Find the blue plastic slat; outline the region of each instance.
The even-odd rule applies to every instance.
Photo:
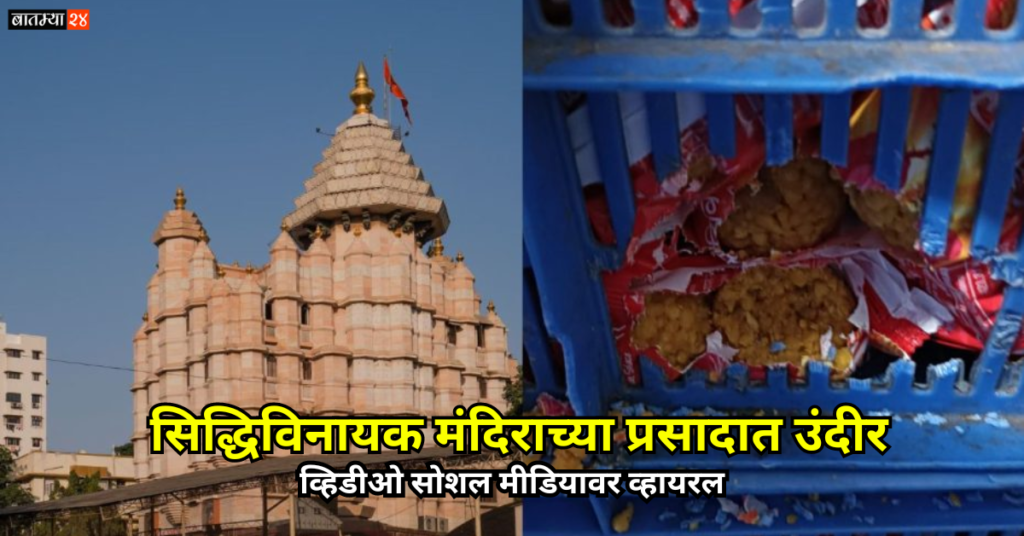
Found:
[[[995,252],[997,247],[1006,211],[1007,201],[1015,175],[1015,166],[1024,126],[1024,92],[1018,91],[1003,92],[999,98],[998,113],[987,151],[982,190],[972,237],[972,255],[983,258]]]
[[[766,142],[766,162],[770,165],[782,165],[792,159],[793,153],[793,97],[787,94],[779,95],[773,95],[764,96],[764,111]]]
[[[975,366],[973,385],[975,391],[981,396],[995,391],[999,385],[1006,360],[1021,330],[1022,315],[1024,315],[1024,288],[1018,287],[1011,287],[1006,289],[1002,306],[983,350]]]
[[[623,254],[631,238],[635,214],[634,198],[621,114],[619,107],[619,97],[617,93],[597,92],[588,94],[588,105],[594,141],[597,148],[600,171],[603,180],[619,253]]]
[[[633,0],[634,10],[636,20],[635,25],[635,32],[641,35],[657,35],[665,33],[669,25],[666,12],[664,0]]]
[[[696,5],[699,15],[698,27],[701,37],[712,37],[728,35],[731,27],[731,19],[728,9],[728,3],[720,0],[697,0]]]
[[[542,17],[538,0],[527,0],[523,2],[524,10],[523,14],[524,32],[525,36],[536,36],[541,32],[542,24]]]
[[[543,322],[543,318],[536,294],[524,286],[523,292],[524,312],[524,332],[523,343],[528,355],[536,389],[540,392],[545,392],[556,396],[564,393],[554,369],[554,360],[551,354],[550,340]]]
[[[612,37],[589,39],[560,36],[556,38],[525,40],[524,85],[529,89],[688,91],[739,93],[828,93],[895,84],[988,89],[1011,89],[1024,87],[1024,43],[1017,41],[959,42],[955,53],[929,40],[905,41],[895,45],[888,39],[829,40],[825,39],[657,39]]]
[[[645,379],[642,387],[621,387],[618,382],[612,387],[619,391],[621,398],[663,408],[690,407],[714,407],[722,410],[769,407],[783,411],[805,411],[811,401],[828,408],[846,402],[853,403],[864,411],[891,411],[953,413],[984,413],[992,411],[1005,411],[1020,412],[1020,402],[1012,397],[978,389],[974,396],[952,389],[954,384],[947,375],[957,376],[958,370],[952,365],[940,366],[941,377],[927,389],[914,388],[915,366],[912,360],[895,361],[882,380],[873,381],[870,389],[864,380],[850,380],[848,388],[834,387],[829,378],[829,368],[819,363],[809,363],[809,379],[806,384],[781,390],[769,385],[750,385],[740,389],[726,389],[719,385],[707,385],[705,375],[689,373],[679,382],[668,383],[663,371],[647,359],[640,359],[640,376]]]
[[[947,244],[947,232],[954,200],[969,110],[971,94],[969,90],[946,90],[941,97],[931,160],[929,166],[927,188],[920,224],[920,235],[921,247],[926,254],[939,257],[945,253]]]
[[[524,173],[524,198],[532,201],[524,205],[524,239],[534,272],[548,334],[561,343],[566,364],[567,398],[580,415],[602,415],[611,394],[607,390],[621,381],[599,275],[602,268],[589,253],[593,243],[585,213],[564,121],[555,97],[549,93],[525,92],[524,97]]]
[[[729,94],[710,93],[705,95],[705,104],[709,130],[709,143],[711,151],[715,154],[728,158],[734,157],[736,152],[735,108],[733,95]]]
[[[895,505],[881,494],[857,495],[857,508],[842,509],[843,500],[840,494],[823,496],[818,499],[831,504],[835,512],[819,513],[810,521],[798,515],[795,523],[788,523],[785,518],[794,512],[793,499],[808,500],[805,492],[793,498],[782,495],[757,496],[771,509],[778,510],[780,514],[769,526],[746,525],[730,517],[716,521],[720,507],[717,500],[695,501],[691,499],[674,497],[656,498],[647,504],[634,495],[625,494],[618,498],[610,497],[601,499],[610,504],[600,510],[611,515],[632,503],[634,511],[628,534],[649,535],[682,534],[791,535],[815,535],[828,534],[838,536],[870,534],[897,534],[901,536],[934,536],[941,531],[957,531],[979,528],[1004,531],[995,534],[1016,535],[1024,524],[1018,511],[1002,500],[999,492],[985,492],[978,503],[962,504],[959,508],[947,507],[944,511],[936,506],[937,493],[901,494]],[[530,514],[558,516],[541,504],[537,510],[530,509],[532,504],[528,507]],[[691,530],[687,521],[701,515],[704,520]],[[733,493],[727,484],[730,498],[738,503],[743,503],[743,496]],[[732,521],[728,527],[723,526],[728,518]],[[664,515],[666,511],[676,514],[671,517]],[[560,508],[564,500],[555,501]],[[539,533],[547,532],[539,527]],[[562,533],[577,533],[570,530]]]
[[[571,8],[573,29],[581,35],[596,36],[604,33],[606,26],[604,16],[603,6],[604,2],[589,0],[571,0]]]
[[[985,22],[986,24],[986,4],[989,2],[973,2],[969,0],[957,0],[954,5],[954,24],[953,33],[950,37],[957,40],[973,40],[984,39],[986,35]]]
[[[795,32],[795,27],[793,19],[793,4],[792,0],[760,0],[760,5],[762,16],[760,37],[767,38],[774,38],[793,35]]]
[[[901,186],[905,141],[907,133],[911,100],[911,88],[904,86],[893,86],[882,90],[882,97],[875,160],[875,176],[890,190],[897,191]]]
[[[652,150],[655,166],[655,170],[659,180],[662,180],[679,168],[680,164],[680,149],[679,128],[675,93],[649,93],[646,97],[648,120],[650,126]]]
[[[856,3],[842,0],[829,0],[826,10],[826,31],[824,35],[830,38],[845,38],[857,35],[857,8]]]
[[[847,92],[834,95],[827,95],[823,97],[823,116],[822,120],[821,153],[822,157],[833,164],[841,167],[846,165],[849,143],[849,126],[852,95]]]
[[[844,512],[837,508],[838,516],[816,516],[812,522],[801,518],[794,524],[787,523],[784,518],[793,510],[784,496],[763,496],[758,498],[768,501],[769,506],[778,508],[781,514],[769,528],[745,525],[734,520],[726,531],[715,521],[717,501],[705,501],[706,510],[699,512],[707,519],[694,531],[679,526],[689,511],[684,510],[688,498],[657,498],[647,505],[635,496],[624,495],[619,499],[603,499],[608,505],[598,509],[591,505],[592,499],[559,497],[525,499],[524,533],[533,535],[598,534],[612,534],[608,521],[627,501],[633,503],[635,511],[628,534],[728,534],[732,535],[757,534],[815,535],[828,534],[839,536],[850,534],[897,534],[904,536],[941,531],[967,532],[971,536],[990,536],[990,531],[1007,530],[1001,534],[1018,534],[1022,526],[1019,511],[1003,501],[998,492],[983,493],[982,502],[969,504],[964,508],[939,511],[934,503],[935,493],[923,493],[894,496],[877,494],[858,496],[864,508]],[[822,499],[842,503],[839,496]],[[676,512],[675,517],[661,515],[667,511]],[[604,533],[597,512],[603,515]],[[742,497],[736,495],[733,499],[742,503]],[[727,487],[732,495],[731,482]],[[873,524],[866,522],[868,516]]]
[[[888,35],[890,39],[894,38],[909,39],[920,37],[924,34],[921,25],[921,21],[923,13],[923,0],[890,0],[889,29]],[[962,2],[966,0],[958,0]]]

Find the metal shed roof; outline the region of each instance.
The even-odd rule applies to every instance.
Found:
[[[389,452],[376,454],[292,455],[266,459],[251,463],[240,463],[233,466],[156,479],[120,488],[20,506],[0,509],[0,517],[52,513],[68,510],[100,507],[170,495],[187,496],[203,495],[211,492],[209,488],[234,484],[240,489],[244,483],[276,476],[294,473],[299,463],[306,461],[315,461],[342,468],[352,461],[359,461],[369,468],[378,467],[388,462],[424,462],[430,460],[471,458],[467,455],[455,455],[449,448],[427,448],[418,453],[404,454]]]

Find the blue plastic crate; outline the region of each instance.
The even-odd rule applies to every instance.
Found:
[[[609,28],[599,0],[571,0],[572,24],[555,28],[546,23],[538,0],[526,0],[524,79],[524,231],[527,286],[536,284],[536,295],[526,291],[526,349],[534,380],[526,391],[528,404],[542,391],[564,396],[580,414],[603,415],[614,401],[627,400],[662,407],[762,408],[803,413],[811,404],[827,408],[849,401],[866,411],[885,411],[899,416],[886,438],[894,448],[884,456],[807,455],[784,441],[781,455],[631,456],[630,463],[642,467],[705,467],[731,470],[730,493],[779,494],[815,491],[906,494],[909,513],[931,503],[923,498],[950,488],[995,493],[1024,485],[1024,393],[1019,366],[1007,360],[1024,315],[1024,244],[1011,254],[994,254],[1024,126],[1024,46],[1021,14],[1008,30],[992,31],[983,28],[984,0],[956,0],[951,30],[926,33],[920,26],[923,0],[892,0],[887,29],[864,31],[857,28],[855,0],[827,0],[823,27],[801,31],[793,28],[792,0],[760,0],[761,24],[755,31],[731,29],[725,0],[695,0],[701,18],[695,28],[677,31],[666,22],[665,0],[632,0],[636,21],[630,28]],[[728,157],[735,151],[732,94],[763,94],[767,163],[782,164],[792,158],[792,95],[823,95],[822,157],[840,166],[846,162],[852,91],[881,88],[882,101],[875,174],[890,186],[899,181],[912,86],[940,87],[942,94],[922,220],[921,243],[929,254],[943,253],[971,90],[992,89],[1000,92],[998,113],[987,156],[970,254],[991,264],[997,277],[1008,283],[1002,310],[970,378],[963,378],[958,360],[929,369],[927,385],[915,385],[913,364],[897,361],[880,381],[854,380],[833,384],[825,369],[812,366],[806,385],[792,386],[783,371],[770,373],[766,385],[748,385],[744,366],[731,366],[724,382],[710,385],[700,373],[669,384],[655,366],[642,366],[643,388],[629,387],[622,381],[600,274],[619,267],[635,215],[618,93],[643,92],[655,169],[660,177],[679,167],[676,91],[704,93],[712,151]],[[603,246],[594,239],[585,210],[576,162],[558,96],[559,91],[585,92],[601,181],[606,193],[617,246]],[[882,511],[874,525],[785,526],[769,531],[733,526],[729,532],[842,533],[948,531],[1024,527],[1024,509],[990,500],[982,510],[969,509],[901,523]],[[591,527],[608,533],[615,500],[589,500]],[[530,500],[530,512],[556,512],[579,507],[580,500]],[[566,383],[561,383],[553,365],[549,340],[557,341],[564,351]],[[641,533],[666,531],[645,518],[634,526]],[[550,532],[566,531],[572,524],[562,514]]]

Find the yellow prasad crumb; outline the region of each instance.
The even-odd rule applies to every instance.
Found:
[[[612,528],[617,533],[624,533],[628,531],[634,514],[634,508],[632,503],[628,503],[625,508],[614,516],[612,522]]]
[[[735,251],[744,256],[762,256],[774,251],[792,251],[810,247],[820,242],[836,229],[846,210],[846,197],[841,184],[833,178],[832,167],[826,162],[816,158],[798,158],[781,167],[763,167],[758,177],[759,187],[749,186],[736,193],[734,209],[718,230],[720,242],[725,249]]]
[[[645,299],[645,309],[633,332],[633,343],[639,349],[655,347],[672,365],[683,368],[694,358],[702,354],[706,348],[705,339],[711,331],[711,314],[706,297],[665,292],[648,294]]]
[[[842,278],[829,268],[783,268],[772,266],[759,266],[746,271],[728,282],[715,295],[713,306],[713,324],[722,331],[726,342],[739,351],[737,360],[753,366],[786,363],[800,365],[806,360],[821,360],[821,338],[831,330],[832,344],[837,348],[837,362],[847,366],[852,358],[841,351],[848,345],[844,336],[854,329],[847,319],[856,306],[855,296]]]
[[[906,251],[913,251],[918,234],[919,210],[918,203],[901,202],[891,193],[879,190],[868,190],[862,191],[851,185],[847,189],[851,205],[861,220],[869,227],[875,230],[891,245]]]

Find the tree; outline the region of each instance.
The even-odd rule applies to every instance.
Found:
[[[505,385],[503,397],[507,405],[506,415],[516,416],[521,415],[523,408],[523,391],[524,387],[523,376],[523,365],[517,366],[517,372],[515,380]]]
[[[0,446],[0,507],[7,507],[28,504],[34,502],[33,496],[19,484],[14,482],[15,472],[16,469],[13,456],[9,450],[5,447]]]
[[[57,483],[50,495],[50,500],[55,500],[67,497],[100,491],[102,490],[100,475],[98,472],[88,476],[80,476],[74,472],[70,472],[67,487]]]
[[[134,456],[134,444],[130,441],[129,441],[121,445],[115,446],[114,451],[115,455],[120,456]]]
[[[82,512],[77,512],[68,517],[54,520],[52,527],[55,531],[51,534],[51,525],[46,522],[40,522],[35,525],[32,533],[44,536],[123,536],[127,534],[127,525],[123,518],[107,516],[103,518],[98,510],[89,510]],[[101,478],[99,471],[83,477],[72,471],[69,475],[67,485],[57,484],[51,494],[49,499],[54,500],[95,492],[102,491]]]

